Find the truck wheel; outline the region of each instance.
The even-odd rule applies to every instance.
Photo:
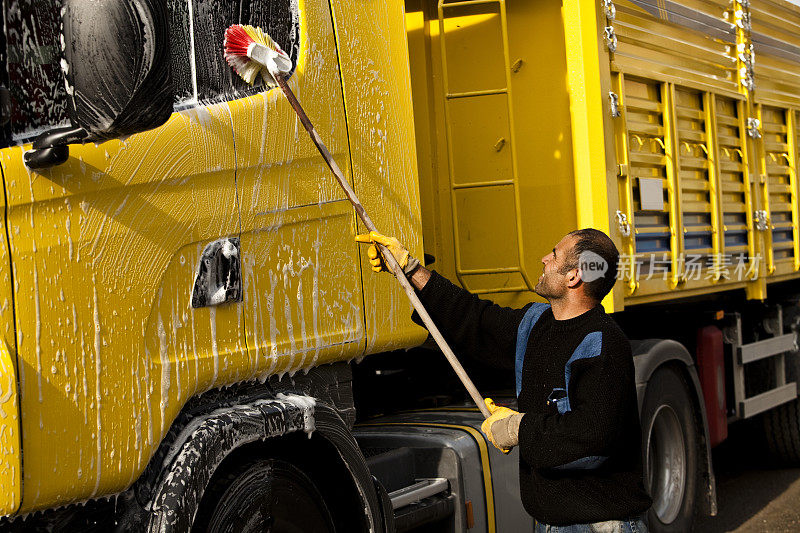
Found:
[[[764,413],[762,418],[768,451],[773,458],[782,465],[794,467],[800,465],[800,399],[795,399],[794,401],[781,405]]]
[[[335,532],[333,520],[322,496],[313,483],[303,472],[291,464],[280,460],[265,459],[245,464],[212,480],[204,495],[192,529],[193,532],[228,533],[272,531],[276,533]]]
[[[685,532],[691,530],[694,516],[695,497],[698,485],[698,430],[692,407],[693,403],[688,386],[678,371],[670,367],[662,367],[654,373],[647,386],[642,413],[643,452],[645,457],[645,484],[654,502],[648,513],[650,529],[654,532]]]

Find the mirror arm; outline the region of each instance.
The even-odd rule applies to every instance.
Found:
[[[60,145],[82,143],[88,141],[88,133],[81,127],[68,126],[66,127],[56,128],[45,132],[39,135],[33,142],[33,149],[43,149]]]
[[[25,165],[34,170],[60,165],[69,158],[69,144],[83,143],[89,140],[87,131],[80,127],[68,126],[49,130],[39,135],[33,142],[32,149],[24,154]]]

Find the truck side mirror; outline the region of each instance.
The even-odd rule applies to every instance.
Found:
[[[62,11],[62,69],[66,79],[71,126],[53,129],[42,134],[33,141],[33,149],[24,155],[25,163],[29,168],[40,169],[65,163],[69,155],[69,144],[106,141],[155,128],[166,122],[172,112],[173,94],[170,67],[170,36],[166,3],[162,0],[110,0],[104,1],[64,0]]]

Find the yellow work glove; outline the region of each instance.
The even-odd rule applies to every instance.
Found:
[[[519,427],[523,414],[506,407],[496,405],[491,398],[486,398],[484,401],[491,414],[491,416],[483,421],[481,429],[486,435],[489,441],[497,448],[506,454],[510,452],[512,447],[518,445],[518,435]]]
[[[411,274],[419,265],[419,261],[412,256],[396,238],[392,237],[388,237],[373,231],[368,234],[356,235],[355,240],[361,243],[372,243],[368,248],[367,252],[373,271],[378,272],[384,271],[391,272],[385,262],[375,243],[383,245],[391,252],[406,275]]]

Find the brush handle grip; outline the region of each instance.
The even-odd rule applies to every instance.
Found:
[[[486,419],[492,415],[486,406],[482,397],[453,352],[423,305],[393,254],[386,249],[383,245],[377,244],[386,262],[405,291],[414,308],[471,397]],[[353,190],[322,140],[316,132],[313,125],[281,73],[271,73],[280,87],[319,151],[344,191],[348,199],[354,207],[359,217],[369,231],[378,231]]]

